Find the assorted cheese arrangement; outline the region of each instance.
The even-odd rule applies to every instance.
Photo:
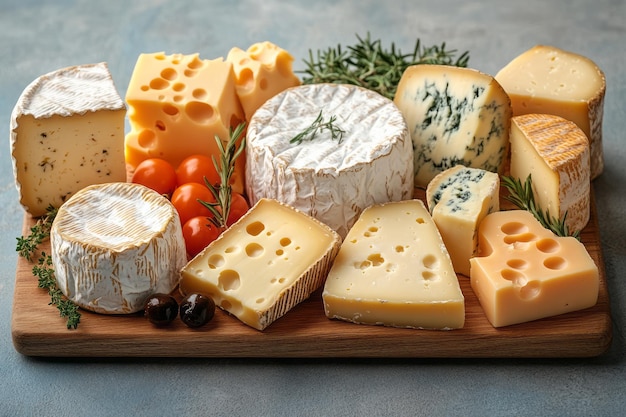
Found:
[[[327,319],[380,326],[453,331],[465,325],[465,306],[460,280],[468,280],[492,326],[507,326],[591,307],[598,298],[598,268],[577,239],[553,235],[526,210],[501,210],[501,175],[510,175],[522,181],[532,177],[533,191],[540,207],[578,232],[589,222],[591,180],[602,172],[601,126],[605,80],[601,70],[589,59],[551,47],[539,46],[525,52],[493,76],[469,68],[430,64],[411,65],[402,75],[393,101],[367,88],[346,84],[302,84],[293,71],[291,54],[268,41],[246,49],[233,48],[225,59],[204,60],[198,55],[152,53],[139,55],[124,101],[119,97],[106,64],[76,66],[42,76],[25,89],[11,116],[11,154],[20,202],[33,219],[44,215],[48,206],[59,208],[50,232],[53,264],[59,290],[83,309],[105,314],[128,314],[143,310],[145,301],[156,293],[210,296],[219,308],[260,332],[319,290]],[[228,183],[217,184],[217,191],[228,187],[246,198],[251,209],[220,229],[219,236],[196,255],[185,249],[184,225],[170,198],[129,180],[142,161],[157,157],[175,167],[192,155],[202,155],[224,163],[233,129],[245,125],[246,132],[235,142],[245,150],[229,160]],[[424,202],[414,197],[416,187],[426,191]],[[123,132],[127,116],[131,131]]]

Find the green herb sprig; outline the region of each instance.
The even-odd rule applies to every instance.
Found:
[[[543,211],[535,201],[534,195],[532,189],[532,182],[531,175],[528,176],[523,184],[520,179],[507,176],[501,176],[502,183],[509,192],[505,199],[509,201],[519,208],[528,211],[546,228],[550,230],[558,236],[572,236],[580,241],[580,231],[575,231],[571,234],[566,223],[567,211],[561,219],[550,215],[549,210]]]
[[[220,138],[216,134],[215,139],[220,153],[219,160],[219,164],[214,155],[212,159],[220,178],[220,184],[211,184],[206,177],[204,179],[205,183],[215,198],[215,202],[210,202],[200,201],[200,203],[211,211],[212,215],[210,221],[217,227],[223,229],[227,228],[227,220],[230,213],[230,209],[232,196],[232,189],[230,182],[235,166],[235,162],[245,149],[246,143],[246,137],[242,137],[238,147],[237,144],[245,129],[245,122],[239,124],[233,131],[232,127],[229,131],[229,140],[225,148]]]
[[[325,123],[323,120],[323,111],[321,110],[313,122],[305,129],[290,140],[290,143],[300,144],[305,140],[311,140],[319,133],[324,130],[329,130],[333,140],[338,140],[338,143],[341,143],[343,138],[344,130],[335,125],[336,116],[331,116]]]
[[[303,84],[332,83],[352,84],[373,90],[390,99],[394,98],[399,81],[406,68],[413,65],[422,64],[429,64],[452,65],[462,67],[466,67],[469,61],[469,55],[467,51],[456,57],[456,50],[446,50],[446,43],[423,48],[418,38],[411,54],[404,54],[392,43],[390,49],[383,48],[380,40],[371,40],[369,32],[366,37],[362,38],[357,35],[358,43],[343,49],[340,44],[335,48],[330,47],[325,50],[318,50],[315,55],[309,49],[309,59],[304,61],[306,68],[297,72],[306,74],[302,80]]]
[[[35,225],[31,227],[30,232],[27,236],[22,236],[17,238],[17,245],[16,249],[20,256],[32,262],[32,256],[37,249],[38,245],[40,244],[49,237],[51,227],[58,210],[50,205],[47,209],[45,215],[38,219]]]

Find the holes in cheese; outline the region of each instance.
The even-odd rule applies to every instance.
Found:
[[[323,284],[328,270],[339,248],[341,238],[326,225],[305,214],[275,200],[261,199],[246,214],[186,265],[181,271],[180,291],[184,294],[196,292],[210,294],[219,306],[255,329],[262,330],[281,317]]]
[[[479,256],[471,259],[470,282],[487,318],[494,327],[501,327],[539,319],[591,307],[597,302],[599,287],[599,271],[583,244],[572,237],[559,237],[543,227],[528,211],[513,210],[492,213],[486,216],[479,226]]]

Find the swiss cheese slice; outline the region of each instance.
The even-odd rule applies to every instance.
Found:
[[[494,327],[499,327],[522,323],[591,307],[596,304],[599,290],[599,271],[583,244],[573,237],[559,237],[543,227],[528,211],[514,210],[489,214],[481,223],[479,230],[479,256],[471,259],[470,283],[487,317]]]
[[[187,261],[181,226],[176,209],[166,198],[145,186],[129,183],[109,183],[86,187],[74,195],[59,209],[52,226],[50,235],[52,260],[58,287],[68,298],[84,309],[105,314],[127,314],[142,310],[147,297],[155,293],[169,293],[175,289],[180,277],[180,270]]]
[[[287,88],[300,85],[300,80],[294,73],[292,69],[293,57],[285,50],[270,42],[266,41],[253,44],[245,51],[236,47],[232,48],[225,59],[233,64],[235,79],[236,92],[245,114],[245,118],[249,121],[256,110],[267,100]]]
[[[450,255],[455,271],[469,277],[470,271],[470,258],[474,256],[478,249],[478,238],[477,231],[481,221],[488,214],[499,210],[499,194],[500,182],[498,174],[475,168],[470,168],[458,165],[437,175],[428,185],[426,193],[428,208]]]
[[[565,221],[570,231],[580,231],[587,225],[590,214],[590,150],[587,138],[580,128],[574,123],[558,116],[542,114],[526,114],[512,118],[511,133],[511,151],[510,174],[523,182],[531,175],[535,200],[543,212],[548,211],[551,217],[562,218],[567,214]]]
[[[250,122],[247,135],[246,186],[248,196],[252,204],[262,198],[276,199],[314,217],[328,225],[343,238],[366,206],[411,198],[413,194],[413,163],[411,141],[404,118],[392,101],[370,90],[350,85],[326,84],[313,84],[289,88],[265,102],[256,112]],[[329,129],[323,129],[299,142],[291,140],[307,130],[319,117],[323,123],[334,117],[333,127],[344,131],[342,137],[333,139]]]
[[[455,329],[463,327],[465,318],[464,298],[450,258],[435,224],[421,200],[407,200],[372,206],[364,211],[346,237],[328,275],[322,295],[326,317],[361,324],[380,325],[405,328],[443,329]]]
[[[261,199],[240,219],[188,263],[182,270],[180,290],[183,295],[198,292],[211,296],[217,305],[246,324],[258,330],[263,330],[309,296],[323,284],[328,271],[341,243],[341,237],[326,225],[303,213],[275,200]]]
[[[131,129],[125,137],[125,155],[131,171],[143,160],[153,157],[165,159],[175,167],[188,156],[198,154],[219,157],[220,153],[215,137],[219,138],[225,145],[229,139],[229,130],[245,120],[243,111],[236,93],[232,63],[219,58],[213,60],[201,59],[197,53],[188,55],[178,54],[166,55],[161,52],[140,54],[135,65],[126,94],[126,100],[129,106],[128,118]],[[243,174],[244,158],[238,158],[235,164],[232,187],[235,191],[243,192]]]
[[[567,51],[551,46],[537,45],[518,56],[498,72],[495,77],[511,98],[513,115],[519,115],[533,113],[553,114],[574,122],[588,137],[590,144],[591,178],[596,178],[603,171],[602,125],[604,100],[606,89],[606,82],[604,73],[592,60],[579,54]]]
[[[88,185],[126,180],[126,169],[124,161],[124,128],[126,108],[116,89],[106,63],[99,63],[65,68],[43,75],[35,80],[23,91],[12,112],[10,126],[10,141],[13,170],[21,204],[32,216],[38,217],[46,213],[48,206],[58,207],[75,193]]]
[[[498,82],[491,76],[470,68],[438,65],[415,65],[406,69],[399,82],[394,101],[406,119],[413,142],[415,179],[415,186],[426,188],[429,182],[439,173],[456,165],[461,165],[501,173],[505,169],[511,112],[510,99]]]

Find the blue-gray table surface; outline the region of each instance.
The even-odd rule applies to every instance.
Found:
[[[463,415],[560,416],[623,415],[626,411],[626,371],[623,328],[626,317],[626,216],[626,145],[626,0],[436,1],[395,0],[309,1],[199,1],[84,1],[2,0],[0,4],[0,119],[5,131],[5,144],[0,149],[0,331],[0,416],[229,415],[413,415],[444,416]],[[224,57],[233,45],[244,49],[255,42],[270,40],[295,56],[294,69],[302,70],[309,52],[339,44],[349,45],[368,33],[388,47],[393,41],[402,51],[409,53],[418,37],[426,45],[446,43],[448,48],[471,52],[469,66],[493,75],[519,53],[537,44],[552,45],[591,57],[605,72],[607,81],[604,121],[605,170],[594,182],[614,329],[612,346],[604,356],[587,359],[480,359],[322,360],[300,359],[36,359],[23,356],[13,349],[10,323],[16,265],[15,238],[20,235],[23,211],[18,203],[9,154],[9,122],[12,109],[24,87],[41,74],[66,66],[107,61],[121,96],[125,93],[137,56],[142,52],[200,53],[203,58]]]

